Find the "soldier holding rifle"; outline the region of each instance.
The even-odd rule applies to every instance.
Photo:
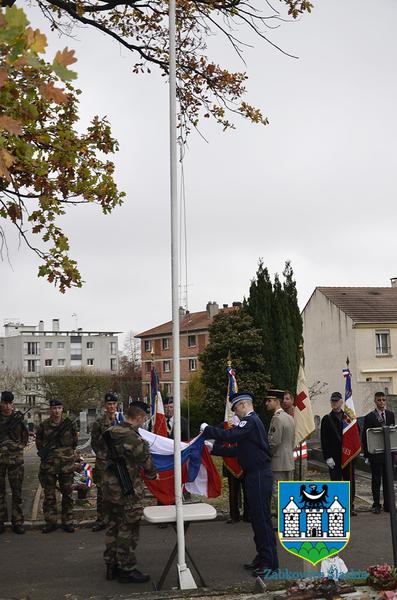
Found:
[[[14,396],[12,392],[8,391],[1,392],[0,411],[0,534],[4,533],[5,529],[4,523],[7,519],[6,490],[6,476],[7,474],[12,496],[12,507],[11,522],[14,533],[20,534],[24,534],[25,530],[23,527],[24,517],[22,509],[22,485],[24,473],[24,465],[23,452],[28,440],[28,431],[21,412],[14,409]]]
[[[78,436],[74,422],[68,418],[63,418],[63,402],[58,399],[52,399],[50,403],[50,417],[41,423],[36,433],[36,444],[41,461],[39,473],[39,479],[44,491],[43,510],[46,523],[42,530],[46,534],[54,531],[57,527],[56,485],[58,481],[62,497],[62,529],[69,533],[74,533],[74,528],[72,519],[73,501],[73,495],[74,452],[77,445]]]

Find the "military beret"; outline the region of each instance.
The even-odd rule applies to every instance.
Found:
[[[10,403],[14,401],[14,396],[12,392],[10,391],[3,391],[1,394],[1,401],[3,402]]]
[[[254,402],[254,397],[252,393],[248,392],[240,391],[242,392],[237,392],[232,394],[229,396],[229,400],[231,405],[231,410],[233,411],[235,410],[235,406],[241,401],[245,400],[250,402]]]
[[[167,405],[173,403],[173,396],[169,396],[163,399],[163,405]]]
[[[59,399],[51,399],[49,402],[50,407],[55,406],[63,406],[63,401]]]
[[[284,390],[270,389],[266,391],[266,399],[277,399],[281,401],[283,400],[284,396]]]
[[[131,402],[130,402],[129,406],[132,406],[137,407],[144,411],[147,415],[150,412],[148,404],[147,404],[144,402],[139,400],[135,400]]]
[[[110,393],[106,393],[104,398],[104,402],[117,402],[118,400],[116,394],[109,392]]]
[[[342,394],[339,392],[334,392],[331,394],[330,401],[338,401],[342,399]]]

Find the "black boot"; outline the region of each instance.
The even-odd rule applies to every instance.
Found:
[[[97,521],[93,524],[92,529],[92,531],[95,532],[101,531],[101,530],[105,529],[106,525],[102,522],[101,521]]]
[[[247,563],[243,565],[245,569],[249,570],[253,570],[259,567],[261,563],[260,558],[257,556],[256,556],[251,563]]]
[[[106,567],[106,580],[112,580],[116,579],[118,572],[118,570],[117,565],[109,564]]]
[[[52,532],[56,530],[57,528],[57,524],[46,523],[42,529],[42,533],[47,534]]]
[[[127,571],[119,572],[118,579],[119,583],[144,583],[150,580],[150,575],[142,573],[136,569],[131,570],[133,571]]]
[[[25,534],[26,532],[24,528],[21,524],[13,524],[12,527],[13,532],[17,534]]]
[[[5,527],[4,523],[0,523],[0,534],[3,534],[5,531]]]
[[[70,533],[74,533],[75,529],[73,525],[71,524],[63,524],[62,527],[65,532]]]

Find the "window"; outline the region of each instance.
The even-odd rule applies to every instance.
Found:
[[[188,335],[188,347],[192,347],[196,346],[196,335]]]
[[[65,365],[65,359],[58,359],[58,367],[64,367]]]
[[[94,364],[94,359],[92,358],[88,358],[87,361],[87,365],[89,366],[93,366]]]
[[[366,382],[372,382],[372,377],[367,377],[366,380]]]
[[[40,354],[39,347],[39,342],[25,342],[25,354],[30,355],[36,355]]]
[[[94,347],[94,342],[90,342],[92,341],[86,343],[86,348],[89,349],[93,349]]]
[[[197,368],[197,360],[195,359],[189,359],[189,371],[195,371]]]
[[[391,353],[390,340],[390,333],[388,329],[383,331],[375,331],[376,345],[376,355],[388,355]]]
[[[45,344],[45,348],[47,349],[51,349],[52,347],[52,342],[50,342],[46,341]]]
[[[112,355],[116,355],[117,350],[116,346],[116,342],[115,341],[111,341],[113,342],[110,342],[110,354]]]
[[[163,388],[163,397],[168,397],[168,396],[172,395],[172,384],[170,383],[164,383]]]
[[[150,373],[151,369],[151,363],[149,362],[145,362],[145,371],[146,373]]]
[[[28,405],[33,406],[36,404],[36,396],[32,395],[28,395],[30,396],[26,396],[26,404],[30,404]]]
[[[45,366],[47,367],[51,367],[52,365],[52,359],[45,359]]]
[[[152,341],[150,340],[145,340],[144,343],[144,348],[145,352],[151,352],[152,348]]]
[[[162,338],[162,349],[165,350],[169,350],[170,347],[169,342],[169,338]]]
[[[110,361],[110,367],[111,371],[116,371],[117,369],[117,359],[115,358],[111,358]]]
[[[28,360],[26,361],[27,365],[27,371],[30,372],[35,372],[39,369],[36,368],[39,366],[39,361],[35,360]]]
[[[163,362],[163,369],[164,373],[170,372],[171,370],[171,362],[168,360],[164,361]]]
[[[65,342],[58,342],[57,345],[58,349],[63,349],[65,346]]]

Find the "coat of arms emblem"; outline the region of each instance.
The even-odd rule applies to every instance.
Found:
[[[350,483],[334,481],[300,482],[286,482],[279,482],[278,508],[279,538],[282,546],[288,551],[315,565],[322,560],[338,553],[347,545],[350,535]]]

